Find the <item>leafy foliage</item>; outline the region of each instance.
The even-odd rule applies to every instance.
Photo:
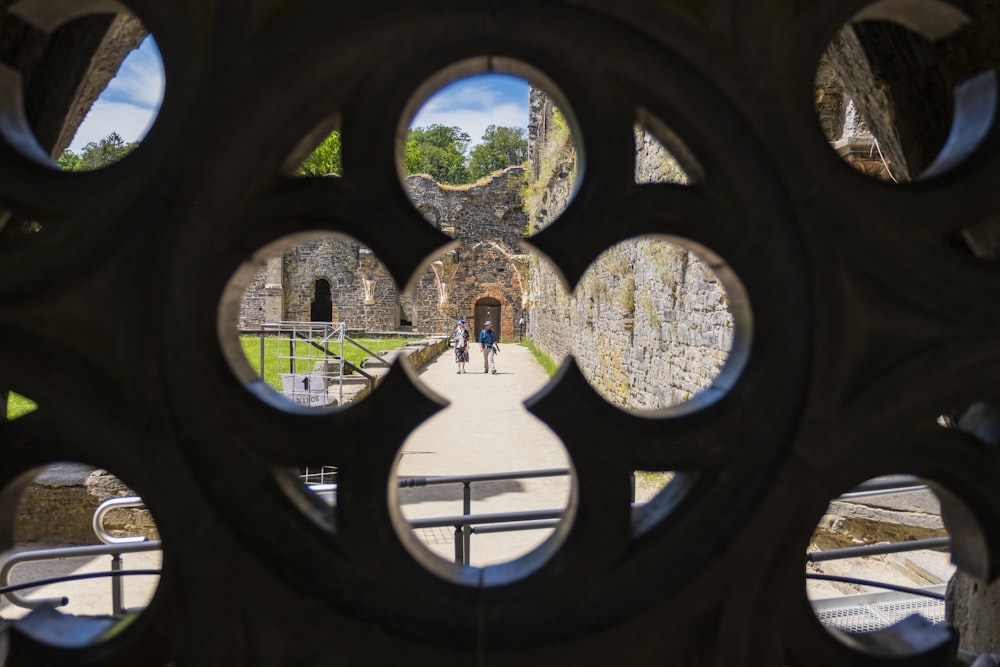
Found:
[[[342,160],[341,137],[340,132],[335,130],[319,145],[300,167],[297,172],[297,176],[322,176],[330,174],[342,174]]]
[[[528,143],[524,128],[518,127],[499,127],[495,125],[489,125],[482,137],[482,142],[473,148],[469,156],[469,168],[470,177],[475,180],[501,169],[514,165],[520,165],[528,160]]]
[[[0,422],[7,420],[14,420],[37,409],[37,404],[32,400],[12,392],[7,392],[6,415],[0,415]]]
[[[405,146],[404,165],[407,175],[426,173],[440,183],[452,185],[467,184],[510,165],[519,165],[527,161],[528,145],[524,128],[490,125],[482,137],[482,142],[465,155],[471,140],[468,134],[458,127],[435,124],[430,126],[410,129]],[[298,176],[319,176],[342,173],[341,134],[334,130],[314,151],[298,170]]]
[[[425,158],[421,152],[415,139],[409,138],[405,145],[404,163],[407,175],[422,173],[427,172],[427,166]]]
[[[60,168],[65,171],[89,171],[106,167],[122,159],[138,146],[138,142],[125,143],[122,137],[117,132],[113,132],[99,141],[86,144],[79,155],[67,149],[59,158],[57,162]]]
[[[552,124],[548,135],[538,150],[537,178],[527,184],[524,193],[524,209],[528,216],[528,228],[527,233],[531,234],[545,227],[552,220],[545,204],[546,194],[555,180],[563,175],[572,182],[576,177],[576,153],[574,141],[565,117],[557,108],[553,108],[551,119]]]
[[[426,173],[440,183],[453,184],[461,184],[469,182],[469,174],[465,162],[465,151],[470,141],[469,135],[458,127],[450,127],[438,124],[427,127],[419,127],[410,131],[407,143],[414,142],[414,147],[420,156],[419,165],[422,173]]]

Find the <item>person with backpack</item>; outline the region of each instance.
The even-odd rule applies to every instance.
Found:
[[[452,338],[454,342],[455,355],[455,359],[457,366],[457,374],[465,373],[465,366],[469,359],[469,352],[468,348],[470,336],[470,333],[466,327],[464,320],[459,320],[454,331]]]
[[[479,336],[479,343],[484,356],[484,373],[490,372],[496,375],[495,354],[499,350],[498,341],[498,335],[493,331],[491,321],[488,320],[484,323],[484,327]]]

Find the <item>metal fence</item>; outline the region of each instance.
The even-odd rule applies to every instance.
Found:
[[[449,485],[462,485],[462,514],[416,519],[408,521],[414,530],[442,527],[454,528],[455,564],[470,565],[471,535],[513,531],[554,529],[563,516],[564,509],[472,514],[472,485],[492,482],[569,476],[568,468],[481,474],[400,478],[397,483],[401,489]],[[111,556],[111,571],[100,574],[110,577],[112,615],[122,615],[128,612],[123,603],[122,577],[130,572],[123,571],[122,554],[161,550],[161,542],[137,535],[113,537],[105,526],[105,518],[113,509],[142,508],[144,504],[141,498],[132,496],[107,499],[94,511],[93,524],[95,534],[103,544],[31,550],[9,555],[0,565],[0,590],[13,604],[32,609],[44,606],[62,606],[68,603],[67,597],[32,599],[24,598],[18,590],[40,583],[11,584],[11,576],[16,567],[24,563],[78,557]],[[898,620],[904,611],[919,613],[935,623],[943,620],[943,585],[915,589],[876,581],[828,575],[806,574],[807,578],[839,581],[886,589],[889,593],[872,593],[811,601],[820,622],[850,631],[884,628]],[[809,552],[805,556],[809,563],[930,549],[948,549],[951,540],[946,537]],[[910,477],[870,481],[839,498],[850,499],[927,490]],[[303,469],[302,478],[307,488],[333,505],[336,501],[336,468],[331,466]],[[131,573],[156,574],[160,572],[144,570]],[[635,503],[633,486],[633,507],[642,507]],[[74,576],[60,578],[69,582]]]

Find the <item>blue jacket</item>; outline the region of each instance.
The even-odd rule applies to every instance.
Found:
[[[484,347],[493,347],[498,340],[497,334],[491,329],[485,329],[484,327],[479,336],[479,344]]]

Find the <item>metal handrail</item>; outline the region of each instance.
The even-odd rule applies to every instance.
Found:
[[[97,537],[105,544],[127,544],[146,541],[146,537],[141,535],[127,536],[114,536],[109,533],[103,524],[106,516],[112,509],[136,508],[145,506],[144,501],[139,497],[133,496],[109,498],[100,504],[93,515],[92,526]]]
[[[350,336],[345,333],[344,337],[345,341],[349,342],[370,355],[373,362],[380,364],[386,367],[390,367],[392,365],[378,354],[378,353],[371,350],[358,342]]]
[[[570,474],[570,469],[565,468],[557,469],[543,469],[527,471],[516,471],[501,473],[491,473],[463,475],[399,478],[399,488],[409,488],[438,485],[495,481],[506,481],[520,479],[527,479],[557,476],[565,476]]]
[[[807,553],[807,560],[811,562],[821,562],[826,561],[914,551],[945,548],[950,546],[951,540],[947,537],[939,537],[900,542],[868,545],[812,552]]]
[[[473,526],[477,524],[494,524],[544,520],[562,518],[564,510],[529,510],[525,511],[498,513],[489,513],[473,515],[458,515],[409,520],[408,522],[414,529],[421,529],[439,527],[460,526]]]
[[[471,515],[471,483],[562,476],[571,474],[568,468],[451,476],[400,478],[397,483],[401,489],[451,484],[463,484],[463,515],[408,520],[412,528],[456,527],[456,563],[469,564],[470,534],[526,530],[554,529],[564,514],[564,510],[541,510]],[[121,571],[121,554],[127,553],[162,550],[161,540],[149,540],[144,536],[112,536],[103,524],[110,510],[144,507],[145,503],[137,495],[107,499],[95,511],[92,524],[96,535],[104,544],[25,551],[10,555],[0,565],[0,588],[10,586],[10,576],[15,567],[26,562],[106,555],[112,555],[112,571]],[[888,544],[853,547],[807,553],[807,560],[815,562],[926,549],[947,548],[951,538],[944,537]],[[923,490],[927,486],[914,484],[915,478],[899,477],[869,481],[839,498],[855,498]],[[28,600],[15,591],[2,593],[14,604],[31,609],[69,604],[66,597]],[[112,578],[112,602],[114,615],[126,613],[122,601],[120,576]],[[309,489],[319,494],[335,494],[337,483],[308,485]]]
[[[116,509],[145,507],[144,501],[138,496],[125,496],[106,499],[96,508],[92,520],[92,527],[97,537],[103,544],[31,550],[14,554],[5,559],[0,567],[0,587],[11,586],[10,577],[15,567],[26,562],[53,560],[64,558],[110,555],[112,559],[112,571],[119,572],[122,566],[121,555],[126,553],[161,550],[161,540],[149,540],[143,535],[114,536],[109,533],[104,523],[109,512]],[[69,603],[65,596],[58,598],[28,599],[15,592],[6,592],[6,596],[12,603],[25,608],[35,609],[44,606],[63,606]],[[112,577],[112,607],[115,614],[125,614],[120,576]]]
[[[463,515],[409,520],[412,528],[455,527],[455,563],[470,565],[471,535],[476,532],[482,533],[521,530],[551,529],[564,515],[564,510],[542,510],[471,515],[471,487],[473,483],[566,476],[572,472],[568,468],[446,476],[400,478],[397,483],[400,488],[410,488],[454,484],[463,484]]]
[[[372,356],[372,361],[386,367],[390,366],[389,362],[354,339],[346,334],[346,324],[341,321],[336,328],[330,323],[284,322],[272,323],[263,323],[259,329],[244,329],[240,331],[240,335],[257,335],[260,339],[260,376],[264,376],[265,357],[263,340],[266,335],[273,335],[290,334],[294,338],[305,341],[315,348],[334,358],[345,367],[365,378],[370,390],[374,390],[377,379],[375,375],[368,372],[361,367],[352,363],[344,358],[343,353],[338,354],[330,350],[328,343],[324,340],[322,344],[314,342],[299,329],[312,325],[329,326],[336,332],[341,332],[341,349],[344,343],[351,344]],[[343,384],[343,371],[339,381]]]
[[[112,570],[121,570],[121,554],[161,550],[162,544],[159,539],[125,544],[109,544],[62,547],[25,551],[13,554],[4,559],[0,569],[0,586],[5,587],[11,585],[10,576],[15,567],[24,563],[78,557],[91,557],[105,555],[112,555]],[[13,604],[30,609],[36,609],[45,606],[63,606],[69,603],[67,597],[27,599],[17,592],[11,591],[4,593]],[[120,577],[112,577],[112,613],[117,615],[125,613],[122,601]]]

